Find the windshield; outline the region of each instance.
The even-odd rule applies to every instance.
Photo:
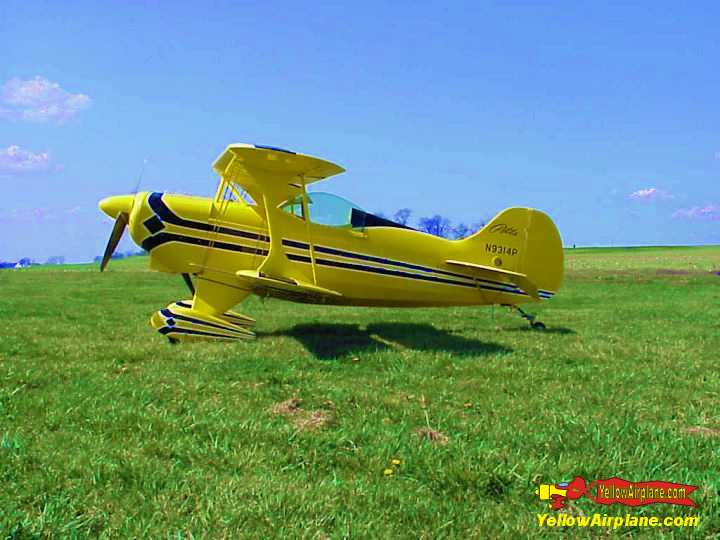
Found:
[[[332,194],[321,192],[308,193],[309,201],[309,210],[311,222],[323,225],[341,227],[351,225],[351,216],[353,208],[360,210],[362,209],[353,203],[341,197]]]
[[[362,210],[359,206],[339,196],[322,192],[313,192],[308,194],[308,206],[310,217],[310,222],[318,224],[336,227],[351,227],[351,218],[353,209]],[[302,218],[301,199],[297,197],[286,202],[281,208],[285,211]]]

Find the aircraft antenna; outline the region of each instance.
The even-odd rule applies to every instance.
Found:
[[[148,160],[147,158],[144,158],[142,164],[139,176],[134,191],[133,190],[133,195],[137,194],[139,191],[141,184],[145,171]]]

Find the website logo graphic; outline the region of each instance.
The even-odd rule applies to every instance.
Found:
[[[550,507],[555,511],[566,507],[567,501],[576,500],[584,496],[596,503],[606,505],[618,504],[635,507],[653,504],[668,504],[697,507],[696,503],[688,496],[699,487],[691,485],[662,481],[631,482],[617,477],[595,480],[589,483],[583,477],[577,476],[571,481],[554,484],[542,484],[534,491],[540,500],[550,501]]]

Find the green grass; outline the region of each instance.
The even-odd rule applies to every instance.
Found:
[[[568,249],[566,283],[557,298],[534,307],[549,329],[544,333],[529,331],[525,322],[501,308],[392,310],[322,307],[249,299],[239,310],[258,319],[259,338],[255,342],[170,345],[148,325],[152,312],[188,295],[180,279],[147,271],[145,257],[113,262],[105,275],[92,266],[41,267],[0,273],[0,538],[72,537],[173,538],[264,537],[329,538],[481,538],[556,535],[561,531],[540,529],[534,516],[546,507],[532,494],[538,482],[555,483],[580,475],[589,480],[617,475],[635,481],[658,479],[699,485],[697,510],[658,505],[635,509],[601,506],[584,499],[573,504],[575,514],[700,515],[699,529],[616,530],[615,535],[720,537],[720,276],[720,248]],[[272,407],[295,396],[302,400],[297,411],[279,415]],[[430,425],[448,440],[422,440],[417,431]],[[570,536],[604,537],[604,530],[570,530]],[[394,457],[402,460],[393,475],[382,474]]]

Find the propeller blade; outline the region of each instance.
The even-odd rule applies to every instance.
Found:
[[[127,225],[128,225],[129,217],[127,213],[121,211],[118,215],[104,253],[100,267],[101,272],[105,270],[114,252],[118,245]]]

